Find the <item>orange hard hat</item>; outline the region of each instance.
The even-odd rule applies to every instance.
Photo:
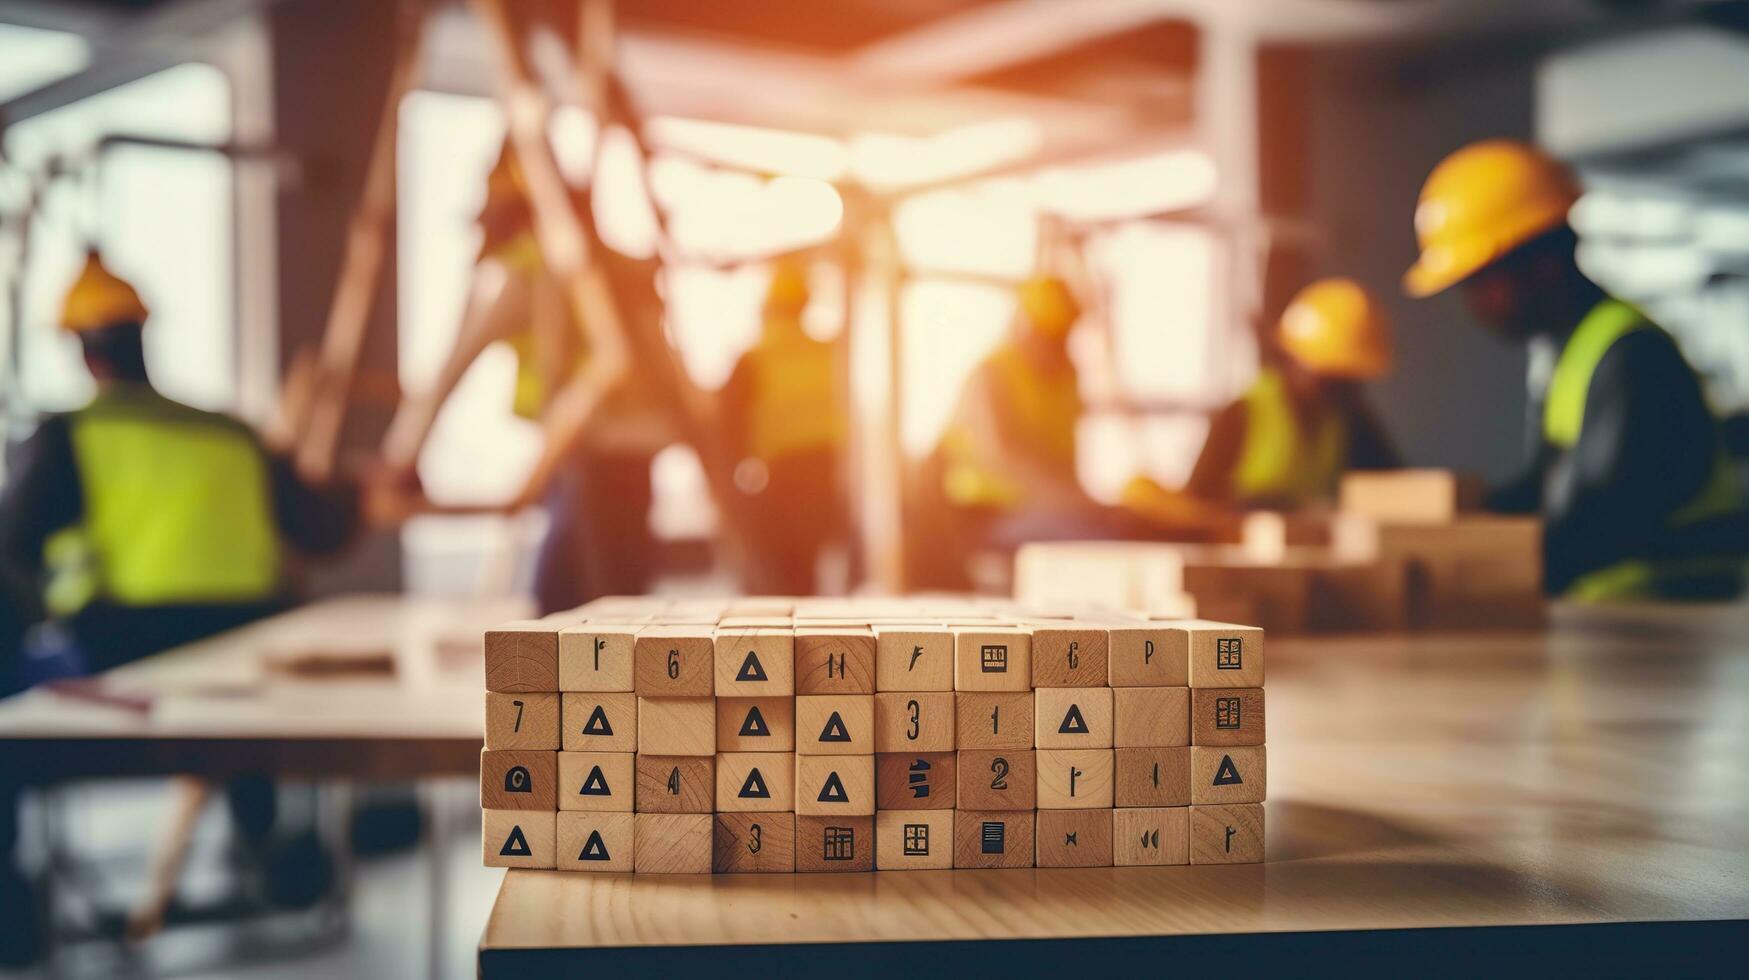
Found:
[[[126,323],[143,323],[150,314],[133,286],[107,270],[96,250],[88,251],[83,268],[65,296],[60,321],[62,329],[77,333],[98,330]]]
[[[1300,291],[1283,311],[1278,330],[1278,341],[1283,351],[1313,373],[1329,377],[1360,380],[1376,378],[1390,371],[1394,359],[1387,316],[1376,298],[1356,281],[1344,278],[1328,278],[1312,283]]]
[[[1018,288],[1020,310],[1033,327],[1046,334],[1059,339],[1066,336],[1081,314],[1079,305],[1063,279],[1052,276],[1036,276],[1022,283]]]
[[[1451,154],[1432,171],[1422,189],[1414,219],[1421,255],[1402,280],[1405,291],[1413,297],[1428,297],[1460,282],[1530,240],[1563,224],[1579,193],[1575,179],[1563,164],[1531,145],[1516,140],[1496,139],[1474,143]]]

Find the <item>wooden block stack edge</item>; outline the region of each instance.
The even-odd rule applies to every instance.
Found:
[[[1084,604],[1046,609],[1002,600],[934,596],[878,600],[747,597],[712,601],[613,597],[543,619],[508,623],[485,632],[485,746],[481,754],[482,854],[486,866],[654,874],[770,873],[1262,862],[1266,783],[1263,630],[1206,620],[1162,619]]]

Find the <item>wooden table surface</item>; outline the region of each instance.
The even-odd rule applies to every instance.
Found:
[[[205,776],[266,771],[287,776],[409,779],[423,775],[475,773],[483,735],[481,631],[495,622],[527,614],[527,603],[519,600],[412,599],[394,595],[363,595],[325,600],[106,672],[71,692],[36,689],[0,701],[0,770],[28,783],[51,783],[77,778],[183,773]],[[307,654],[391,656],[392,674],[294,679],[267,668],[274,658]]]
[[[978,971],[1065,972],[1096,963],[1103,974],[1129,966],[1158,975],[1164,963],[1230,972],[1233,967],[1378,969],[1381,957],[1411,957],[1429,973],[1481,956],[1510,957],[1514,967],[1564,969],[1582,961],[1599,973],[1709,970],[1717,957],[1749,948],[1740,919],[1749,916],[1749,608],[1558,610],[1549,630],[1535,633],[1273,640],[1270,647],[1268,862],[1258,866],[923,872],[834,875],[679,877],[508,871],[481,942],[482,976],[610,968],[822,969],[863,976],[961,962]]]

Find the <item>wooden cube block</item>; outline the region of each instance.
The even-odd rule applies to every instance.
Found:
[[[716,700],[716,743],[719,751],[730,752],[793,752],[795,748],[795,699],[791,697],[772,697],[768,698],[720,698]]]
[[[1453,522],[1462,512],[1479,507],[1483,490],[1481,481],[1472,475],[1434,469],[1403,469],[1384,471],[1351,471],[1343,476],[1339,493],[1341,510],[1345,513],[1367,517],[1383,523],[1402,524],[1441,524]]]
[[[627,692],[574,692],[562,694],[563,748],[567,751],[592,751],[633,752],[637,750],[637,695]]]
[[[1060,626],[1034,626],[1030,645],[1032,666],[1032,688],[1081,688],[1104,687],[1109,684],[1108,631],[1103,628],[1064,625]]]
[[[715,815],[712,869],[713,873],[791,873],[795,871],[796,846],[794,813],[719,813]]]
[[[867,628],[814,627],[798,628],[794,637],[795,661],[795,693],[800,695],[874,694],[876,636]]]
[[[1114,863],[1118,866],[1141,866],[1182,865],[1190,863],[1189,807],[1164,807],[1160,808],[1120,808],[1114,812]]]
[[[1197,806],[1190,807],[1190,864],[1207,864],[1260,863],[1265,859],[1265,813],[1262,804],[1242,804]]]
[[[714,699],[708,697],[690,698],[650,698],[639,696],[637,705],[638,751],[656,755],[712,756],[716,751],[716,707]]]
[[[954,868],[1024,868],[1033,866],[1035,815],[1033,811],[990,811],[959,809],[954,812]]]
[[[1264,685],[1264,631],[1253,627],[1202,621],[1187,621],[1174,626],[1186,633],[1190,659],[1190,687],[1255,688]]]
[[[642,627],[630,624],[618,625],[587,623],[561,630],[558,636],[559,690],[567,691],[630,692],[634,690],[634,654],[635,636]]]
[[[752,697],[790,695],[794,693],[794,633],[789,629],[756,628],[736,630],[719,630],[715,638],[715,692],[717,696]]]
[[[865,815],[874,813],[874,771],[872,755],[841,756],[796,755],[796,813],[823,816]]]
[[[1122,747],[1115,749],[1114,804],[1118,807],[1182,807],[1191,803],[1190,746],[1172,747]]]
[[[635,755],[630,753],[582,752],[561,752],[558,756],[558,809],[569,811],[628,812],[633,810],[635,783]]]
[[[1111,687],[1041,689],[1034,691],[1035,713],[1035,746],[1039,748],[1111,748],[1113,736],[1113,700]]]
[[[651,626],[639,631],[634,642],[634,688],[639,697],[708,697],[714,694],[715,644],[711,628],[702,626]]]
[[[1085,810],[1042,810],[1037,813],[1035,831],[1035,864],[1039,867],[1107,867],[1113,865],[1113,811],[1109,809]]]
[[[1114,689],[1113,705],[1114,725],[1113,744],[1118,747],[1184,746],[1190,744],[1191,689],[1184,687],[1139,687]]]
[[[640,812],[635,815],[634,834],[634,872],[642,874],[710,874],[713,862],[714,817],[709,813],[654,813]]]
[[[559,813],[557,819],[557,869],[567,871],[604,872],[631,872],[634,868],[635,825],[633,812],[604,813],[565,811]]]
[[[875,750],[874,729],[874,695],[804,695],[795,698],[797,741],[797,753],[809,755],[872,755]]]
[[[480,799],[482,808],[506,810],[557,810],[556,778],[557,774],[557,752],[536,750],[482,750],[481,755]]]
[[[957,691],[1028,691],[1031,687],[1031,637],[1027,631],[1011,627],[990,627],[986,628],[956,628],[954,686]]]
[[[1037,782],[1037,805],[1039,809],[1085,809],[1112,808],[1114,799],[1114,758],[1112,749],[1041,749],[1036,754]]]
[[[955,693],[955,744],[958,749],[1026,749],[1034,746],[1034,693],[1029,692],[995,693]]]
[[[719,753],[716,763],[716,809],[720,812],[760,812],[793,811],[795,801],[794,782],[795,772],[794,753]]]
[[[1185,686],[1189,684],[1188,634],[1166,628],[1166,624],[1139,624],[1131,626],[1112,626],[1108,633],[1109,682],[1112,687]]]
[[[1198,745],[1217,746],[1260,745],[1265,743],[1265,698],[1263,688],[1200,688],[1192,691],[1192,743]]]
[[[1192,804],[1258,803],[1266,800],[1266,763],[1265,746],[1206,747],[1191,746]]]
[[[955,812],[951,809],[912,811],[877,811],[875,818],[876,849],[875,854],[876,866],[881,870],[909,870],[948,869],[953,866],[954,841],[953,830]]]
[[[955,752],[933,752],[929,753],[876,753],[876,810],[918,810],[951,809],[955,807],[957,759]]]
[[[526,693],[554,692],[558,690],[558,653],[557,628],[549,622],[536,620],[506,622],[484,632],[485,687],[488,691]]]
[[[876,638],[876,691],[949,691],[953,690],[954,638],[952,632],[945,627],[902,626],[877,626],[873,628]]]
[[[493,749],[558,750],[560,743],[560,726],[559,695],[554,693],[509,693],[487,692],[485,699],[485,748]]]
[[[903,693],[893,692],[877,694],[874,699],[874,743],[876,752],[926,752],[949,751],[955,748],[955,694],[950,691]]]
[[[715,756],[656,756],[639,753],[636,758],[636,786],[634,799],[636,811],[642,813],[711,813],[715,808]]]
[[[796,850],[795,871],[800,872],[864,872],[873,870],[876,847],[873,815],[820,816],[798,814],[795,819],[796,829]]]
[[[1017,750],[959,750],[957,763],[956,807],[963,810],[1030,810],[1035,808],[1037,775],[1035,752],[1029,749]]]
[[[486,867],[551,869],[555,867],[556,843],[556,811],[483,809],[482,814],[482,861]]]

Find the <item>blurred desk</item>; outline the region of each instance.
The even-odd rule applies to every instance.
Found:
[[[246,771],[296,777],[409,780],[426,775],[476,774],[483,736],[480,634],[489,624],[528,613],[522,601],[441,600],[382,595],[323,600],[245,627],[125,665],[66,691],[37,689],[0,701],[0,769],[23,783],[44,784],[91,777],[179,774],[219,777]],[[352,653],[389,655],[395,663],[393,673],[296,678],[269,668],[276,657]]]
[[[1337,969],[1422,973],[1477,972],[1480,956],[1519,973],[1540,969],[1572,975],[1712,972],[1726,953],[1744,947],[1749,902],[1749,608],[1610,611],[1557,609],[1550,629],[1535,633],[1284,639],[1270,643],[1268,863],[1256,866],[693,877],[508,872],[480,945],[481,976],[575,973],[578,968],[828,971],[834,976],[974,970],[978,973],[1162,975],[1193,967],[1215,976],[1252,975],[1262,967],[1327,974]]]

